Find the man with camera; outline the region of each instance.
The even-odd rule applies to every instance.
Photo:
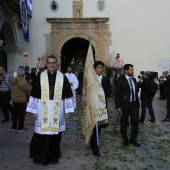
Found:
[[[151,116],[151,123],[154,123],[155,121],[154,111],[152,105],[152,103],[154,96],[151,95],[149,90],[151,86],[153,80],[152,79],[151,77],[150,79],[150,74],[148,72],[144,72],[143,74],[144,75],[139,77],[138,87],[141,88],[141,93],[140,97],[141,101],[141,108],[142,110],[140,120],[141,123],[144,123],[145,119],[146,109],[147,107],[149,111],[149,115]]]
[[[0,122],[4,122],[9,121],[9,117],[8,108],[10,104],[11,98],[11,79],[13,78],[13,74],[11,73],[6,73],[5,68],[3,65],[0,65],[0,105],[5,118]]]
[[[167,114],[165,119],[161,121],[166,122],[170,122],[170,75],[167,75],[165,83],[165,87],[167,88]]]

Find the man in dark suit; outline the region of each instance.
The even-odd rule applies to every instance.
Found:
[[[165,81],[165,85],[167,88],[167,115],[165,119],[164,118],[163,122],[170,122],[170,74],[168,77],[167,75],[167,80]]]
[[[150,91],[149,93],[149,89],[152,83],[153,79],[151,77],[150,79],[150,74],[146,72],[143,75],[143,79],[141,76],[140,78],[138,84],[137,82],[138,88],[141,88],[141,93],[140,97],[141,101],[141,107],[142,111],[140,119],[141,124],[142,123],[144,123],[145,119],[146,109],[147,107],[149,111],[149,115],[151,116],[151,123],[154,123],[155,121],[154,111],[153,108],[152,104],[154,96],[151,96]]]
[[[94,64],[94,69],[96,73],[96,75],[98,79],[99,83],[101,83],[102,86],[105,94],[106,106],[107,108],[107,98],[110,94],[111,93],[110,82],[109,78],[106,77],[102,75],[104,71],[104,63],[100,61],[96,61]],[[99,150],[97,143],[96,134],[96,129],[95,127],[90,141],[90,146],[93,152],[93,153],[95,156],[99,156],[100,155]],[[106,127],[106,125],[99,125],[98,128],[98,133],[100,136],[101,129],[102,127]]]
[[[134,145],[135,146],[139,147],[141,146],[137,141],[138,130],[139,118],[139,107],[138,90],[137,83],[135,78],[133,78],[134,70],[133,65],[129,64],[125,64],[123,68],[124,72],[124,76],[123,74],[118,80],[116,84],[115,95],[115,102],[116,108],[119,113],[121,113],[121,124],[120,128],[121,134],[122,137],[124,142],[124,146],[129,146],[129,143]],[[130,115],[131,121],[130,120],[132,128],[131,131],[130,142],[128,139],[127,133],[127,129],[129,117]]]

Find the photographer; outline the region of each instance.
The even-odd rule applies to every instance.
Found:
[[[11,79],[13,78],[13,74],[9,73],[6,73],[5,71],[5,67],[2,65],[0,65],[0,105],[5,118],[0,122],[4,122],[9,121],[9,117],[8,108],[10,104],[11,98]]]
[[[153,80],[152,79],[149,73],[145,72],[143,74],[143,78],[141,75],[139,78],[138,87],[141,88],[141,93],[140,97],[141,101],[141,108],[142,110],[140,120],[141,123],[144,123],[145,119],[146,109],[147,107],[149,111],[149,115],[151,116],[151,123],[154,123],[155,121],[154,111],[152,105],[153,97],[155,97],[151,95],[149,91],[149,89],[151,86]]]
[[[167,115],[165,119],[161,121],[166,122],[170,122],[170,75],[166,77],[165,85],[167,89]]]

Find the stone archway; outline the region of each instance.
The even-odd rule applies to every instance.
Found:
[[[109,64],[110,62],[109,46],[111,45],[111,36],[109,24],[106,22],[110,19],[108,18],[47,18],[47,22],[51,23],[51,34],[45,35],[46,37],[46,55],[52,54],[56,56],[57,56],[59,65],[57,69],[61,70],[61,50],[64,44],[68,41],[73,38],[82,38],[88,40],[89,37],[92,37],[92,45],[94,46],[95,52],[95,56],[96,60],[100,60],[104,62],[105,64]]]
[[[61,52],[61,72],[66,73],[68,65],[69,66],[71,66],[73,70],[74,74],[75,73],[79,72],[80,67],[85,65],[85,63],[87,55],[89,45],[89,41],[85,39],[77,37],[78,38],[73,38],[67,41],[63,46]],[[95,59],[95,50],[93,46],[92,45],[93,49],[93,55]]]
[[[16,69],[16,68],[20,62],[21,58],[20,60],[19,54],[20,55],[22,51],[22,49],[17,47],[18,45],[18,43],[15,30],[13,26],[12,26],[10,22],[6,21],[0,26],[2,26],[0,30],[1,36],[2,41],[3,39],[3,48],[4,54],[7,56],[6,63],[7,61],[6,65],[7,69]]]

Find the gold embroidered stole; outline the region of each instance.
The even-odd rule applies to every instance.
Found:
[[[56,78],[54,90],[54,97],[53,110],[52,117],[52,121],[50,124],[50,118],[49,101],[49,84],[48,75],[47,71],[43,71],[45,72],[41,73],[40,81],[41,85],[41,94],[42,110],[41,127],[41,131],[53,131],[58,132],[59,128],[59,124],[60,108],[62,96],[62,92],[63,86],[64,77],[62,73],[58,71],[57,70],[56,77]]]

